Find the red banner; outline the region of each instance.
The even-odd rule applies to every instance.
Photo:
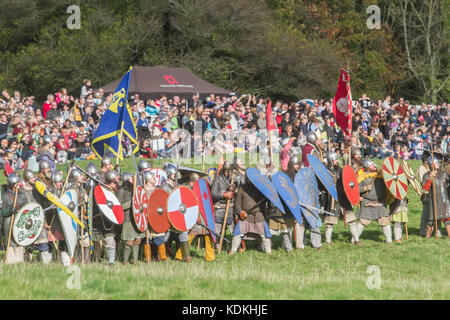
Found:
[[[341,68],[341,72],[338,84],[336,93],[332,103],[333,109],[333,113],[335,117],[337,123],[342,129],[345,135],[349,135],[349,129],[351,132],[352,120],[352,99],[350,87],[350,80],[349,75],[347,71]]]
[[[275,130],[277,129],[276,124],[276,123],[272,114],[271,100],[270,102],[269,100],[266,110],[266,123],[267,129],[268,131]]]

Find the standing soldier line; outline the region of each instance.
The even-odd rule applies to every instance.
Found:
[[[11,216],[27,202],[38,202],[45,210],[44,226],[37,240],[26,250],[28,258],[33,249],[39,250],[41,262],[45,263],[60,260],[66,266],[82,258],[87,263],[100,260],[101,253],[101,242],[105,243],[105,257],[111,267],[117,263],[118,238],[123,241],[120,246],[124,252],[120,260],[127,265],[131,255],[134,265],[140,260],[139,250],[144,250],[145,246],[141,246],[146,232],[138,232],[133,221],[132,205],[133,197],[133,174],[125,172],[120,176],[118,172],[112,169],[112,160],[106,157],[101,161],[102,169],[99,176],[95,164],[89,163],[85,171],[89,173],[87,180],[81,171],[75,168],[71,170],[65,190],[74,189],[78,195],[78,212],[81,222],[86,223],[86,204],[90,183],[96,183],[91,177],[101,181],[110,188],[117,197],[124,211],[124,222],[118,226],[107,220],[94,204],[93,231],[94,251],[92,257],[87,230],[78,236],[77,255],[69,257],[67,240],[56,212],[57,208],[34,188],[36,180],[43,182],[49,191],[59,196],[64,186],[63,175],[57,170],[51,173],[51,165],[46,157],[39,162],[39,172],[35,174],[29,170],[24,171],[24,187],[17,191],[18,199],[15,209],[9,200],[18,187],[19,178],[15,174],[8,176],[8,184],[2,200],[3,234],[8,237]],[[242,161],[234,166],[226,162],[219,174],[211,183],[211,194],[214,205],[215,233],[219,235],[225,223],[233,236],[230,254],[237,252],[245,236],[255,239],[255,234],[260,237],[264,251],[270,254],[272,250],[271,233],[281,232],[282,246],[288,251],[292,250],[292,243],[296,243],[298,249],[304,246],[304,229],[306,219],[301,226],[290,216],[283,216],[245,175],[245,165]],[[402,242],[408,208],[406,198],[389,201],[389,191],[376,164],[368,159],[362,159],[355,149],[352,154],[353,167],[358,177],[361,200],[357,217],[342,188],[342,170],[337,153],[331,152],[327,153],[327,168],[338,190],[338,200],[334,200],[329,194],[325,192],[324,210],[333,214],[324,213],[324,234],[327,245],[332,242],[333,227],[341,218],[348,224],[353,243],[360,245],[360,239],[366,226],[377,219],[387,243]],[[438,233],[443,223],[448,236],[450,229],[450,202],[448,194],[449,177],[439,164],[437,157],[428,157],[418,175],[425,193],[422,199],[424,203],[423,220],[425,220],[427,238],[434,232],[437,218]],[[191,262],[190,244],[195,236],[204,236],[206,261],[215,261],[213,242],[209,231],[202,226],[206,224],[200,213],[194,227],[183,233],[172,228],[164,234],[154,232],[148,225],[152,260],[167,260],[166,252],[171,253],[171,241],[177,241],[177,249],[174,255],[175,260]],[[148,198],[157,187],[149,163],[143,160],[139,164],[139,170]],[[177,181],[178,170],[173,164],[166,164],[167,181],[160,187],[169,193],[180,185]],[[286,173],[292,181],[305,163],[295,154],[290,159]],[[13,239],[10,242],[8,262],[24,261]],[[187,186],[191,189],[201,176],[195,172],[189,174]],[[320,248],[320,240],[312,238],[314,248]],[[226,203],[228,199],[231,205],[225,222]],[[314,149],[313,138],[310,134],[311,153]],[[51,252],[56,250],[60,255],[53,259]],[[294,226],[297,232],[291,233]],[[235,180],[231,182],[232,175]]]

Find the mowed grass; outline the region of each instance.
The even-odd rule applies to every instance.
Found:
[[[188,264],[171,260],[147,264],[143,262],[138,266],[124,266],[119,263],[112,269],[104,263],[87,265],[76,265],[79,269],[72,267],[66,268],[57,263],[45,266],[37,262],[14,266],[0,265],[0,297],[4,299],[211,299],[419,299],[449,299],[450,261],[449,254],[450,240],[445,237],[437,240],[419,237],[419,229],[422,206],[415,192],[411,188],[408,193],[410,214],[408,223],[409,239],[401,244],[386,245],[381,229],[375,222],[365,229],[361,237],[363,246],[359,247],[350,244],[350,231],[340,222],[334,229],[332,246],[324,245],[321,251],[314,250],[310,245],[308,232],[308,247],[304,250],[295,250],[290,255],[281,249],[281,240],[273,235],[273,252],[270,256],[256,250],[254,242],[247,241],[247,251],[231,256],[227,255],[226,245],[214,262],[204,262],[204,249],[197,249],[196,239],[191,246],[193,262]],[[371,266],[379,267],[380,289],[371,289],[375,275]],[[128,159],[121,163],[123,170],[134,172],[132,161]],[[80,289],[71,289],[78,274]],[[417,171],[419,161],[411,161],[410,165]],[[84,169],[88,162],[80,161],[80,166]],[[200,163],[191,167],[202,168]],[[155,162],[155,166],[161,166],[161,162]]]

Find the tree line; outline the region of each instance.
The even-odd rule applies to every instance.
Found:
[[[15,89],[42,99],[49,93],[64,87],[74,94],[79,94],[83,79],[91,79],[94,87],[99,87],[123,75],[131,65],[151,65],[185,66],[204,79],[231,90],[291,100],[302,98],[333,97],[336,88],[340,65],[350,69],[353,96],[357,97],[364,93],[374,99],[383,99],[385,95],[402,96],[417,104],[423,101],[436,103],[450,99],[450,55],[449,51],[450,11],[450,0],[237,0],[231,1],[211,0],[0,0],[0,88]],[[381,29],[369,29],[366,24],[369,15],[365,9],[371,5],[377,5],[380,9]],[[69,29],[67,8],[72,5],[80,6],[80,29]]]

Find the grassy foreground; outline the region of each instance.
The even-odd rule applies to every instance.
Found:
[[[423,299],[449,299],[450,259],[448,254],[450,242],[448,238],[424,239],[418,235],[422,206],[415,192],[411,188],[408,193],[410,214],[408,223],[409,239],[401,244],[386,245],[380,226],[373,222],[361,235],[362,247],[356,247],[349,242],[351,236],[347,226],[345,230],[341,222],[334,228],[332,246],[324,245],[321,251],[316,251],[310,246],[308,233],[308,246],[304,251],[296,250],[290,255],[280,248],[280,241],[277,236],[273,236],[273,254],[269,256],[256,250],[252,242],[247,242],[247,252],[228,257],[225,249],[219,256],[216,252],[216,262],[204,262],[204,249],[197,250],[196,240],[191,247],[193,262],[189,264],[169,260],[164,262],[147,264],[143,262],[138,266],[122,266],[119,262],[114,269],[102,264],[65,267],[56,263],[44,266],[37,262],[12,266],[0,265],[0,297],[4,299],[228,299]],[[124,170],[133,171],[132,161],[124,160]],[[379,269],[380,289],[372,289],[377,275]],[[411,162],[412,167],[417,170],[418,162]],[[88,163],[80,162],[82,168]]]

